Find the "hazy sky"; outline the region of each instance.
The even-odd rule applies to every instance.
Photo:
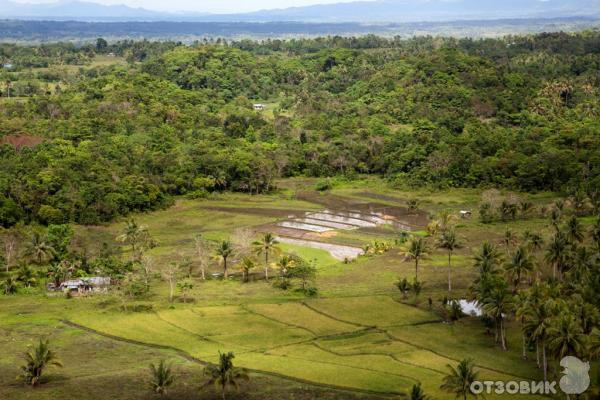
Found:
[[[89,0],[79,0],[105,4],[124,4],[134,7],[141,7],[149,9],[173,11],[186,10],[191,10],[201,12],[224,13],[232,13],[258,10],[263,9],[283,8],[297,6],[302,6],[314,4],[337,3],[351,0],[249,0],[200,0],[196,1],[190,0]],[[58,0],[12,0],[23,3],[50,3],[55,2]]]

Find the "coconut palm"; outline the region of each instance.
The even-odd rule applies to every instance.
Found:
[[[396,284],[397,287],[402,294],[403,299],[406,299],[409,291],[411,290],[411,285],[407,279],[408,278],[404,278],[400,280],[399,279],[397,283]]]
[[[563,310],[559,317],[555,318],[552,322],[547,331],[548,340],[547,341],[548,348],[554,356],[554,358],[559,360],[568,355],[583,357],[586,343],[586,338],[580,325],[573,314],[565,310]]]
[[[17,273],[17,280],[27,287],[31,287],[36,285],[37,283],[36,271],[27,263],[22,263],[18,269],[16,275]]]
[[[412,400],[428,400],[429,396],[426,395],[421,387],[421,383],[420,383],[413,385],[413,386],[410,393],[409,399]]]
[[[551,324],[552,316],[553,316],[552,309],[553,305],[551,300],[545,300],[536,305],[531,307],[527,312],[525,322],[525,329],[532,333],[531,336],[542,349],[542,365],[544,377],[544,380],[547,380],[547,351],[546,353],[547,346],[548,330]]]
[[[139,261],[142,257],[144,248],[149,248],[154,246],[155,244],[154,240],[152,239],[146,226],[140,225],[133,219],[126,221],[126,225],[121,235],[117,236],[116,240],[120,242],[131,246],[132,261]]]
[[[600,217],[598,217],[595,222],[590,231],[590,236],[593,241],[595,244],[597,249],[600,249]]]
[[[285,256],[280,257],[278,261],[276,262],[275,266],[279,269],[280,273],[280,278],[282,282],[286,279],[290,270],[295,267],[296,261],[293,257],[287,255],[283,255]]]
[[[452,273],[451,261],[452,255],[454,251],[463,247],[459,240],[454,230],[445,230],[439,239],[437,244],[438,248],[446,249],[448,256],[448,290],[450,293],[452,289],[451,278],[451,271]]]
[[[49,340],[40,340],[37,346],[25,353],[25,358],[26,364],[21,367],[22,371],[22,377],[26,384],[33,386],[36,386],[40,384],[44,369],[51,365],[58,366],[62,366],[61,362],[57,359],[56,355],[49,347]]]
[[[230,352],[228,353],[219,353],[219,365],[210,365],[205,368],[204,372],[209,378],[208,384],[213,384],[221,390],[222,399],[225,400],[227,386],[233,386],[239,388],[239,380],[250,380],[246,370],[234,367],[232,360],[235,358],[234,353]]]
[[[522,343],[522,355],[523,359],[527,359],[527,347],[528,337],[531,336],[531,332],[525,329],[524,321],[525,322],[527,313],[529,312],[532,305],[530,301],[529,294],[523,291],[519,291],[514,297],[515,318],[519,321],[521,325]]]
[[[478,397],[477,394],[472,393],[470,389],[472,383],[478,380],[478,373],[474,371],[473,361],[469,359],[461,360],[456,368],[455,368],[450,365],[446,365],[450,373],[443,378],[443,384],[439,387],[447,392],[455,394],[456,398],[462,398],[466,400],[468,396]]]
[[[553,278],[557,278],[557,271],[561,272],[567,256],[567,242],[563,234],[557,231],[548,245],[545,256],[545,261],[553,266]]]
[[[525,247],[523,246],[519,246],[511,257],[509,261],[505,266],[505,270],[512,278],[515,290],[516,291],[521,281],[522,276],[530,273],[533,269],[534,264]]]
[[[7,295],[11,295],[16,293],[18,289],[18,282],[14,275],[10,274],[5,277],[2,283],[2,288],[3,294]]]
[[[162,396],[167,394],[167,388],[173,384],[175,379],[173,374],[171,365],[166,363],[165,360],[160,360],[158,365],[151,364],[150,366],[151,378],[149,383],[153,391],[154,392]]]
[[[427,245],[426,241],[421,237],[414,237],[409,241],[408,245],[401,254],[407,259],[414,260],[415,264],[415,280],[418,280],[418,271],[419,261],[427,257],[429,251]]]
[[[584,229],[582,225],[579,221],[576,216],[572,216],[566,223],[566,236],[570,243],[581,243],[585,237],[585,233]]]
[[[505,245],[508,256],[511,256],[511,252],[512,246],[516,243],[517,239],[517,238],[516,234],[512,231],[513,230],[507,229],[504,234],[503,239],[503,244]]]
[[[223,268],[224,278],[227,279],[228,277],[228,270],[227,261],[229,257],[233,255],[234,251],[233,246],[231,242],[227,240],[222,240],[224,241],[220,242],[216,249],[216,253],[217,257],[221,259],[223,263]]]
[[[497,266],[501,263],[502,257],[500,253],[493,244],[488,242],[484,242],[482,246],[477,253],[474,258],[474,265],[479,271],[479,275],[490,274],[495,274],[497,271]]]
[[[243,258],[240,264],[240,269],[242,270],[243,278],[244,282],[248,282],[249,278],[249,272],[255,268],[256,268],[257,264],[254,259],[253,259],[249,257],[244,257],[246,258]]]
[[[56,252],[52,245],[48,242],[46,237],[42,236],[39,232],[34,232],[26,248],[25,254],[33,260],[40,266],[43,262],[51,259],[55,256]]]
[[[505,330],[505,325],[504,321],[506,316],[512,308],[513,302],[512,297],[508,289],[506,282],[502,281],[498,281],[497,284],[492,287],[487,297],[483,299],[483,311],[490,316],[496,321],[496,339],[499,333],[500,342],[503,350],[507,350]]]
[[[275,236],[271,233],[266,233],[257,241],[253,242],[254,251],[257,256],[264,255],[265,276],[265,280],[269,281],[268,280],[269,259],[270,255],[279,253],[281,249],[277,246],[279,242],[276,240]]]

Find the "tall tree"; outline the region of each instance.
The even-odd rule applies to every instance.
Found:
[[[204,239],[201,234],[197,234],[194,238],[195,250],[196,258],[200,267],[201,276],[202,280],[206,280],[206,269],[208,265],[209,261],[209,247],[207,243]]]
[[[557,279],[557,273],[560,274],[566,261],[567,253],[568,253],[567,242],[564,236],[561,232],[557,232],[553,237],[548,245],[545,256],[545,261],[552,265],[553,271],[553,278]]]
[[[508,274],[512,279],[514,286],[515,292],[520,284],[522,276],[531,273],[533,269],[533,262],[526,249],[524,246],[519,246],[510,258],[509,262],[505,264],[505,269]]]
[[[441,236],[438,241],[438,247],[446,250],[448,255],[448,291],[451,292],[452,290],[452,281],[451,277],[452,269],[451,261],[453,252],[458,249],[462,248],[462,244],[461,244],[455,231],[453,230],[446,230],[442,232]]]
[[[55,250],[47,240],[47,238],[43,236],[38,232],[34,232],[31,237],[29,242],[26,248],[26,254],[39,265],[46,261],[50,260],[56,254]]]
[[[255,254],[264,256],[265,276],[265,281],[269,279],[268,273],[269,269],[269,259],[270,255],[279,253],[281,249],[277,246],[279,242],[276,240],[275,236],[271,233],[266,233],[257,241],[253,242],[253,245]]]
[[[218,258],[219,257],[223,264],[224,279],[228,279],[228,264],[227,264],[229,257],[233,256],[234,250],[233,245],[229,240],[224,240],[219,243],[215,251]]]
[[[121,235],[117,236],[117,241],[131,245],[132,261],[136,262],[141,260],[145,249],[154,247],[156,243],[152,238],[146,226],[138,224],[134,219],[128,220],[124,229]]]
[[[415,280],[418,280],[418,271],[419,261],[427,257],[429,249],[428,250],[427,244],[424,238],[420,237],[413,237],[408,244],[404,249],[402,253],[406,259],[410,260],[414,260],[415,264]]]
[[[512,300],[512,296],[505,281],[498,281],[491,289],[487,297],[483,299],[483,311],[495,320],[497,332],[498,332],[502,349],[506,351],[507,349],[505,329],[505,318],[512,309],[513,302]]]

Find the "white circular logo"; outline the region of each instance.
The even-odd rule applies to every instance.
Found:
[[[590,384],[590,379],[589,374],[590,366],[589,362],[582,362],[579,358],[571,356],[566,356],[560,361],[560,365],[564,368],[562,372],[563,376],[560,380],[559,385],[562,391],[567,394],[572,394],[576,395],[581,394],[587,390]]]

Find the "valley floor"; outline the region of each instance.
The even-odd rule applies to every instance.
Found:
[[[482,380],[541,380],[533,351],[525,362],[521,357],[521,341],[518,323],[511,321],[508,328],[509,351],[502,351],[478,318],[468,317],[452,324],[444,322],[437,311],[447,291],[447,255],[435,249],[420,267],[420,278],[425,284],[420,296],[403,299],[395,285],[398,278],[414,276],[414,263],[405,260],[396,247],[382,255],[362,256],[350,263],[341,262],[325,250],[294,244],[282,244],[283,250],[316,260],[318,296],[311,299],[296,291],[282,291],[258,278],[250,282],[194,279],[193,302],[168,304],[168,286],[157,278],[149,297],[129,305],[129,312],[122,312],[120,300],[110,294],[68,299],[63,296],[48,297],[42,292],[0,298],[0,399],[148,399],[148,365],[164,358],[175,363],[178,379],[167,399],[218,398],[212,388],[203,389],[202,364],[217,361],[219,351],[234,351],[236,365],[252,370],[252,381],[243,384],[239,393],[231,392],[230,399],[350,399],[402,397],[419,381],[426,393],[438,400],[455,397],[439,389],[449,365],[455,366],[461,359],[472,358]],[[240,227],[256,233],[275,228],[290,216],[350,204],[371,204],[400,209],[408,199],[419,198],[422,212],[411,216],[415,234],[421,234],[429,215],[443,210],[475,210],[481,195],[478,191],[458,190],[435,193],[379,190],[376,182],[342,186],[327,194],[302,195],[306,182],[285,181],[279,194],[258,196],[220,194],[203,201],[179,200],[168,210],[135,216],[157,240],[159,245],[148,253],[159,269],[175,259],[193,257],[193,236],[199,232],[210,241],[240,235]],[[457,221],[457,229],[466,245],[453,256],[453,298],[464,298],[474,276],[471,254],[485,239],[499,244],[507,226],[520,234],[526,229],[542,231],[548,228],[544,219],[482,225],[475,218]],[[65,367],[51,370],[49,382],[34,390],[14,382],[26,347],[36,342],[40,336],[49,338]],[[359,248],[375,240],[393,241],[398,232],[392,227],[386,225],[338,231],[324,235],[307,233],[310,240]],[[123,226],[123,222],[101,227],[77,227],[77,235],[92,244],[113,241]],[[550,200],[551,194],[531,197],[536,203]],[[219,266],[213,265],[210,272],[218,272]]]

